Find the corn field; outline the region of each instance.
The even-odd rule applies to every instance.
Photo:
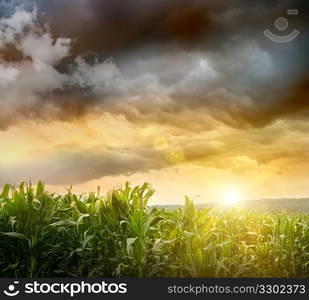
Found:
[[[192,202],[186,197],[184,206],[174,210],[148,207],[148,201],[154,192],[149,184],[133,187],[128,182],[121,189],[115,189],[104,195],[100,195],[100,191],[83,195],[77,195],[68,190],[64,196],[46,192],[43,182],[39,182],[36,186],[22,183],[17,187],[5,185],[0,196],[0,277],[7,277],[178,277],[309,277],[309,216],[301,214],[269,213],[257,213],[242,209],[234,209],[223,211],[208,209],[197,210]]]

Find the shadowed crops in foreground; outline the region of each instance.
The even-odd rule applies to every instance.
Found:
[[[40,181],[36,187],[22,183],[18,188],[8,185],[4,186],[0,199],[0,277],[61,277],[65,276],[80,277],[297,277],[302,276],[309,277],[309,215],[276,213],[271,214],[256,213],[245,210],[216,211],[211,209],[197,210],[188,198],[184,206],[175,210],[170,210],[147,207],[147,202],[154,192],[147,183],[140,187],[131,187],[127,182],[122,189],[116,189],[103,196],[94,193],[78,196],[69,191],[64,195],[51,194],[44,190],[44,186]]]

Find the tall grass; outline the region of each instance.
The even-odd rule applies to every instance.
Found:
[[[103,196],[99,192],[86,195],[74,195],[70,190],[64,195],[51,194],[46,191],[41,181],[35,186],[22,184],[17,187],[5,185],[0,196],[0,277],[59,277],[63,276],[80,277],[292,277],[309,276],[309,215],[276,213],[272,214],[255,213],[251,211],[237,209],[221,212],[210,209],[198,211],[187,197],[184,207],[175,210],[170,210],[147,207],[148,201],[154,192],[146,182],[143,186],[131,187],[127,182],[122,189],[116,189]]]

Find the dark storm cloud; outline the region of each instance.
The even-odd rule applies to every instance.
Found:
[[[273,21],[280,15],[286,15],[286,9],[296,7],[304,12],[297,17],[297,24],[306,23],[306,13],[307,5],[302,1],[256,1],[252,2],[231,0],[226,1],[204,0],[174,0],[170,1],[158,0],[128,0],[124,3],[120,0],[111,1],[107,0],[71,0],[67,1],[45,1],[39,2],[39,7],[46,11],[45,18],[51,26],[53,32],[57,35],[63,34],[76,40],[73,49],[73,54],[81,54],[87,51],[93,51],[103,56],[120,56],[124,52],[133,51],[137,48],[155,44],[167,45],[173,43],[186,49],[203,49],[213,47],[217,47],[232,35],[243,35],[247,37],[255,31],[261,32],[268,26],[273,26]],[[290,21],[295,24],[293,16]],[[67,16],[72,16],[69,21]]]
[[[304,1],[297,0],[283,1],[252,1],[223,0],[219,1],[211,0],[173,0],[169,1],[159,0],[127,0],[124,4],[123,0],[52,0],[4,1],[0,2],[3,16],[13,12],[13,9],[19,5],[29,9],[35,3],[40,12],[39,17],[42,23],[47,22],[55,36],[66,36],[76,40],[71,51],[76,55],[83,54],[88,51],[92,51],[103,57],[114,56],[150,44],[167,44],[174,43],[184,47],[188,46],[199,48],[218,46],[217,42],[221,43],[230,35],[247,35],[256,30],[263,31],[266,26],[273,26],[273,21],[281,14],[286,14],[286,8],[297,8],[302,12],[297,18],[298,24],[307,23],[305,12],[308,6]]]
[[[165,43],[175,41],[185,45],[192,43],[197,44],[198,40],[207,33],[209,27],[208,8],[206,4],[196,0],[190,1],[185,0],[169,1],[170,2],[159,0],[154,1],[130,0],[124,2],[120,0],[110,1],[74,1],[74,6],[72,6],[72,1],[61,2],[48,4],[45,6],[48,12],[46,18],[51,25],[52,31],[56,34],[62,34],[77,39],[72,50],[74,54],[80,54],[89,51],[95,52],[102,56],[114,56],[138,47],[156,43]],[[67,15],[73,14],[74,16],[68,25]]]
[[[7,26],[1,27],[0,40],[0,80],[0,92],[2,99],[0,106],[0,128],[5,129],[26,119],[41,121],[62,120],[69,121],[106,110],[116,114],[123,114],[132,122],[166,122],[179,127],[184,126],[176,116],[185,111],[194,113],[202,111],[216,119],[233,127],[264,126],[279,118],[298,118],[306,116],[308,92],[306,79],[308,44],[306,13],[307,6],[301,1],[270,1],[250,2],[246,1],[158,0],[147,1],[143,0],[114,1],[100,0],[85,0],[43,1],[1,1],[2,18],[10,18],[18,6],[30,11],[36,6],[37,15],[31,19],[26,31],[17,26],[21,20],[20,16],[10,21],[17,24],[13,32]],[[302,10],[296,21],[290,23],[302,31],[301,37],[289,45],[277,45],[263,37],[263,30],[273,25],[273,20],[292,7]],[[200,114],[199,124],[207,125]],[[20,36],[12,40],[12,34]]]

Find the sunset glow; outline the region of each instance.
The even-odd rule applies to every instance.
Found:
[[[232,190],[228,191],[227,191],[224,196],[224,203],[228,206],[234,206],[238,204],[240,200],[238,195],[237,192],[236,192]]]

